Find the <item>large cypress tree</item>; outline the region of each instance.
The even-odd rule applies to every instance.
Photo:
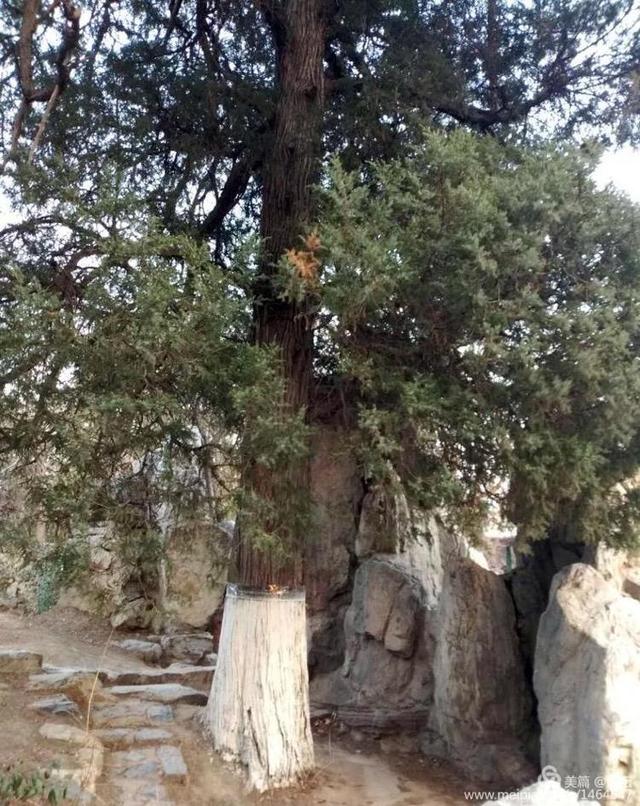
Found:
[[[6,4],[0,35],[5,56],[2,94],[5,185],[22,219],[1,233],[7,262],[17,264],[57,301],[72,326],[79,300],[91,298],[92,289],[119,282],[144,258],[178,266],[168,286],[182,294],[177,312],[202,297],[202,248],[222,271],[230,297],[251,310],[251,323],[232,326],[234,339],[251,341],[275,361],[271,427],[281,436],[296,433],[289,451],[268,450],[261,439],[265,413],[247,405],[243,454],[243,513],[240,519],[239,581],[252,586],[297,586],[302,580],[302,540],[308,525],[303,513],[309,480],[304,421],[325,354],[314,350],[320,292],[317,274],[323,242],[312,234],[317,219],[312,188],[332,152],[375,189],[380,178],[370,164],[406,157],[422,138],[424,125],[449,129],[461,126],[502,142],[599,133],[625,140],[634,135],[637,100],[637,7],[616,2],[378,2],[370,0],[260,0],[254,3],[225,0],[99,2],[83,11],[67,0],[47,6],[36,0]],[[268,728],[242,716],[233,753],[263,769],[253,778],[261,786],[292,781],[309,766],[309,753],[292,762],[293,736],[308,735],[308,716],[292,707],[291,724],[282,731],[284,765],[273,772],[260,758],[244,756],[240,746],[252,729],[263,747]],[[382,360],[394,343],[411,356],[417,347],[406,319],[380,307],[370,322],[347,328],[342,335]],[[18,343],[3,378],[9,384],[43,364],[42,350],[26,360]],[[370,431],[380,431],[373,413],[390,410],[389,372],[380,374],[374,405],[366,407]],[[492,468],[491,450],[470,438],[464,473]],[[450,338],[432,326],[433,366],[452,361]],[[259,253],[238,272],[242,244],[252,232],[260,235]],[[526,511],[538,464],[521,474],[519,512]],[[52,398],[63,362],[55,362],[42,389],[42,401]],[[2,283],[6,302],[25,298],[12,273]],[[431,317],[471,315],[469,306],[446,312],[444,304]],[[173,426],[144,431],[149,441],[164,439]],[[238,383],[238,355],[228,356],[229,375]],[[58,332],[46,350],[62,351],[68,344]],[[330,227],[325,230],[329,255],[340,239]],[[155,235],[140,240],[141,222],[153,222]],[[293,268],[296,289],[285,287],[286,264]],[[19,434],[23,450],[37,429],[33,426]],[[203,395],[200,376],[183,387]],[[233,394],[214,396],[222,412]],[[122,268],[106,282],[103,268]],[[409,361],[405,372],[418,374],[421,366]],[[6,429],[14,445],[19,428]],[[448,381],[439,394],[452,394]],[[229,330],[215,335],[223,343]]]

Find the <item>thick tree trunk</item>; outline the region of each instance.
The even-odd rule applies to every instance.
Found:
[[[281,4],[264,1],[265,17],[271,29],[275,48],[278,96],[270,150],[264,163],[261,232],[263,247],[261,275],[255,287],[254,326],[256,343],[276,347],[280,359],[283,382],[283,398],[280,404],[284,415],[308,408],[313,359],[313,334],[307,301],[282,299],[274,279],[279,261],[288,249],[302,249],[302,238],[312,223],[312,186],[317,177],[322,141],[324,86],[323,60],[327,27],[326,0],[287,0]],[[289,544],[289,562],[282,563],[282,555],[258,550],[241,536],[239,563],[240,579],[244,584],[260,586],[271,584],[298,586],[302,583],[302,547]],[[305,493],[309,487],[309,463],[298,462],[288,468],[286,480],[264,467],[252,467],[245,480],[255,495],[278,505],[278,497],[290,495],[292,489]]]
[[[207,716],[215,747],[225,758],[239,762],[247,768],[249,787],[260,791],[294,784],[313,768],[313,749],[309,721],[307,654],[304,593],[300,591],[273,593],[229,585],[227,592],[219,650],[219,660],[207,709]]]
[[[284,544],[285,552],[260,549],[243,533],[241,517],[238,565],[240,582],[255,589],[252,596],[230,587],[225,604],[217,668],[206,715],[216,750],[248,767],[249,785],[259,790],[294,785],[313,769],[313,747],[309,718],[304,592],[295,590],[302,582],[303,535],[292,534],[288,524],[267,523],[260,526]],[[277,348],[283,380],[283,398],[273,404],[280,407],[284,418],[307,409],[310,394],[313,336],[307,301],[282,300],[275,280],[279,260],[288,249],[302,249],[302,238],[312,222],[312,187],[318,167],[322,141],[323,67],[326,33],[326,0],[262,0],[265,17],[272,33],[276,57],[278,97],[269,150],[264,163],[261,232],[263,247],[261,275],[255,287],[254,326],[256,343]],[[252,463],[243,481],[255,497],[269,502],[272,511],[287,512],[285,497],[295,491],[302,501],[309,496],[309,467],[306,459],[275,470]]]

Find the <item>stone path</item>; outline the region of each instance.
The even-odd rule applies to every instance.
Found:
[[[11,650],[0,650],[0,679],[6,676],[26,678],[26,691],[34,693],[29,708],[47,720],[40,729],[40,736],[59,750],[59,763],[55,775],[64,780],[69,797],[83,804],[96,800],[121,806],[176,805],[184,802],[179,793],[187,782],[189,773],[181,750],[179,733],[175,728],[174,705],[205,706],[215,667],[194,664],[215,661],[210,653],[212,637],[199,632],[195,635],[164,637],[159,642],[131,640],[120,645],[148,661],[175,661],[164,668],[120,670],[116,672],[83,670],[42,666],[42,656],[37,653]]]

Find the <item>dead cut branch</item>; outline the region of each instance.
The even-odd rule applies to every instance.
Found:
[[[41,0],[25,0],[23,8],[23,17],[16,49],[17,72],[22,98],[13,126],[10,150],[4,162],[3,167],[15,156],[27,115],[33,104],[39,102],[46,103],[46,107],[38,126],[29,153],[29,161],[31,161],[41,142],[50,116],[69,82],[74,54],[79,42],[81,9],[70,0],[56,0],[47,11],[48,16],[53,15],[59,8],[63,14],[64,22],[61,42],[55,58],[55,77],[45,86],[37,88],[34,85],[33,70],[34,56],[34,36],[42,19],[41,8]]]

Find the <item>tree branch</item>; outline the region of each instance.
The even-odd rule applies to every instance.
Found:
[[[251,154],[247,153],[233,165],[215,206],[200,225],[199,232],[202,236],[212,237],[221,226],[225,218],[242,196],[247,186],[253,171],[260,164],[261,158],[251,158]]]
[[[64,24],[62,39],[55,59],[56,71],[55,80],[47,87],[35,88],[33,80],[33,40],[40,21],[41,0],[24,0],[22,21],[16,49],[17,70],[22,100],[14,121],[10,150],[3,164],[3,170],[10,159],[14,157],[27,115],[33,103],[44,102],[47,106],[38,126],[29,154],[30,162],[42,139],[49,117],[68,83],[70,76],[72,58],[79,42],[81,10],[70,0],[55,0],[50,10],[62,9]]]

